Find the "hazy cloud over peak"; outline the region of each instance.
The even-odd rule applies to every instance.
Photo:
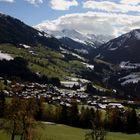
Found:
[[[51,30],[74,29],[84,33],[88,33],[118,36],[129,31],[133,29],[140,28],[140,0],[0,0],[0,6],[1,12],[3,12],[10,15],[18,18],[25,22],[29,23],[31,26],[34,25],[38,24],[37,27],[42,30],[47,30],[47,29]],[[11,2],[9,3],[15,2],[11,7],[11,4],[7,4],[6,7],[4,2]],[[25,14],[21,14],[20,12],[16,12],[20,10],[19,9],[23,10]],[[10,10],[12,6],[13,10]],[[34,6],[38,6],[39,7],[37,8]],[[29,3],[31,4],[33,5],[29,5]],[[43,6],[39,6],[41,4]]]
[[[140,16],[135,16],[123,14],[110,13],[96,12],[89,12],[85,13],[81,13],[69,14],[62,16],[57,19],[53,20],[48,20],[43,22],[36,26],[38,29],[43,30],[61,30],[66,28],[67,29],[75,29],[81,32],[86,33],[90,33],[108,35],[117,36],[123,33],[125,33],[133,29],[138,28],[140,27]]]

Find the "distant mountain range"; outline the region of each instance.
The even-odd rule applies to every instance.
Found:
[[[110,36],[89,34],[85,34],[81,33],[76,30],[72,29],[68,29],[58,30],[54,31],[46,29],[47,30],[43,30],[43,32],[44,31],[60,40],[62,43],[66,45],[70,48],[74,49],[78,52],[84,53],[88,53],[92,50],[98,48],[98,47],[112,39],[114,37]],[[36,28],[40,30],[41,31],[42,31],[42,29],[40,25],[39,25],[34,28]]]
[[[119,37],[112,40],[104,44],[100,47],[100,57],[98,58],[104,59],[102,60],[108,61],[112,63],[117,64],[121,63],[123,61],[133,63],[140,63],[140,29],[135,29],[137,30],[133,30],[128,33],[124,34]]]
[[[113,38],[110,36],[99,35],[89,34],[84,34],[77,31],[73,29],[64,29],[60,31],[48,31],[47,29],[47,33],[48,33],[59,39],[65,38],[69,38],[76,42],[86,45],[88,45],[92,47],[96,47],[95,48],[101,45],[102,44],[107,42]]]

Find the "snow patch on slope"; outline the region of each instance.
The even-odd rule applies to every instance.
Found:
[[[110,51],[114,51],[118,49],[118,47],[114,48],[111,48],[109,49]]]
[[[124,77],[119,79],[118,81],[124,81],[120,83],[122,84],[120,85],[125,85],[131,83],[138,83],[140,80],[140,72],[136,73],[133,73]]]
[[[31,47],[31,46],[24,44],[18,44],[24,47],[26,49],[32,48]]]
[[[46,33],[38,32],[38,35],[41,37],[51,38],[52,36]]]
[[[135,37],[140,40],[140,32],[136,31],[134,31]]]
[[[79,59],[83,60],[84,62],[85,60],[85,59],[79,55],[75,53],[73,53],[67,50],[62,48],[63,47],[60,47],[61,53],[64,54],[70,54],[78,58]]]
[[[86,50],[84,49],[75,49],[78,53],[86,54],[90,53]]]
[[[140,67],[140,64],[138,63],[130,63],[128,60],[127,62],[123,61],[124,62],[121,62],[119,66],[121,67],[119,68],[126,69],[135,69]]]
[[[8,60],[13,60],[13,57],[10,55],[6,53],[2,53],[0,50],[0,60],[4,60],[3,59],[10,61]]]
[[[75,38],[70,38],[75,41],[86,45],[86,42],[82,40]]]
[[[82,64],[86,65],[86,67],[92,70],[94,70],[94,65],[93,65],[86,63],[82,62]]]

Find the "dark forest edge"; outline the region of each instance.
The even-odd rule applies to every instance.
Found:
[[[127,109],[125,112],[119,109],[115,108],[109,108],[107,109],[105,114],[99,109],[87,108],[83,107],[79,110],[77,103],[73,100],[72,106],[68,107],[64,105],[56,105],[55,110],[51,104],[46,108],[45,109],[44,99],[35,97],[34,98],[26,99],[17,97],[13,97],[10,103],[9,102],[7,103],[4,95],[1,91],[0,98],[0,117],[2,121],[0,123],[1,123],[0,128],[11,135],[11,140],[15,140],[14,139],[16,135],[20,136],[22,140],[33,140],[37,133],[36,130],[37,126],[37,122],[43,121],[44,122],[48,121],[49,122],[53,122],[61,124],[64,124],[75,127],[87,129],[91,129],[92,131],[88,134],[92,134],[93,131],[103,133],[104,137],[108,131],[113,132],[121,132],[125,133],[130,134],[140,133],[140,119],[138,116],[137,118],[136,110],[132,108]]]
[[[51,84],[58,87],[61,85],[60,82],[59,78],[55,77],[49,78],[47,76],[43,75],[39,75],[35,73],[32,72],[28,67],[28,62],[24,59],[20,57],[18,57],[14,58],[15,59],[9,61],[5,60],[0,60],[0,75],[6,79],[8,78],[10,80],[14,80],[28,82],[26,81],[31,82],[35,82],[43,84]]]

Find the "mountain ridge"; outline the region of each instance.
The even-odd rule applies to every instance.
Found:
[[[128,61],[134,63],[140,63],[140,54],[139,56],[140,48],[139,46],[140,42],[140,29],[136,29],[134,30],[133,30],[114,39],[113,39],[110,41],[104,44],[99,48],[101,48],[100,51],[100,55],[104,60],[109,61],[115,64],[118,64],[122,62],[123,61]]]
[[[41,44],[48,47],[56,49],[59,49],[58,45],[59,46],[63,45],[62,44],[61,42],[56,39],[52,36],[51,36],[44,32],[38,31],[38,30],[33,28],[28,25],[27,25],[21,21],[8,15],[7,15],[0,13],[0,43],[10,43],[18,45],[20,44],[24,44],[32,46],[36,46],[40,44]]]
[[[89,45],[89,43],[91,47],[97,47],[106,42],[112,39],[113,38],[112,36],[102,35],[88,34],[84,34],[74,29],[70,29],[54,30],[47,30],[49,29],[45,30],[41,29],[42,28],[38,25],[34,27],[38,29],[41,31],[43,31],[50,34],[55,37],[59,39],[67,37],[65,38],[69,38],[75,41],[82,43],[86,45]]]

